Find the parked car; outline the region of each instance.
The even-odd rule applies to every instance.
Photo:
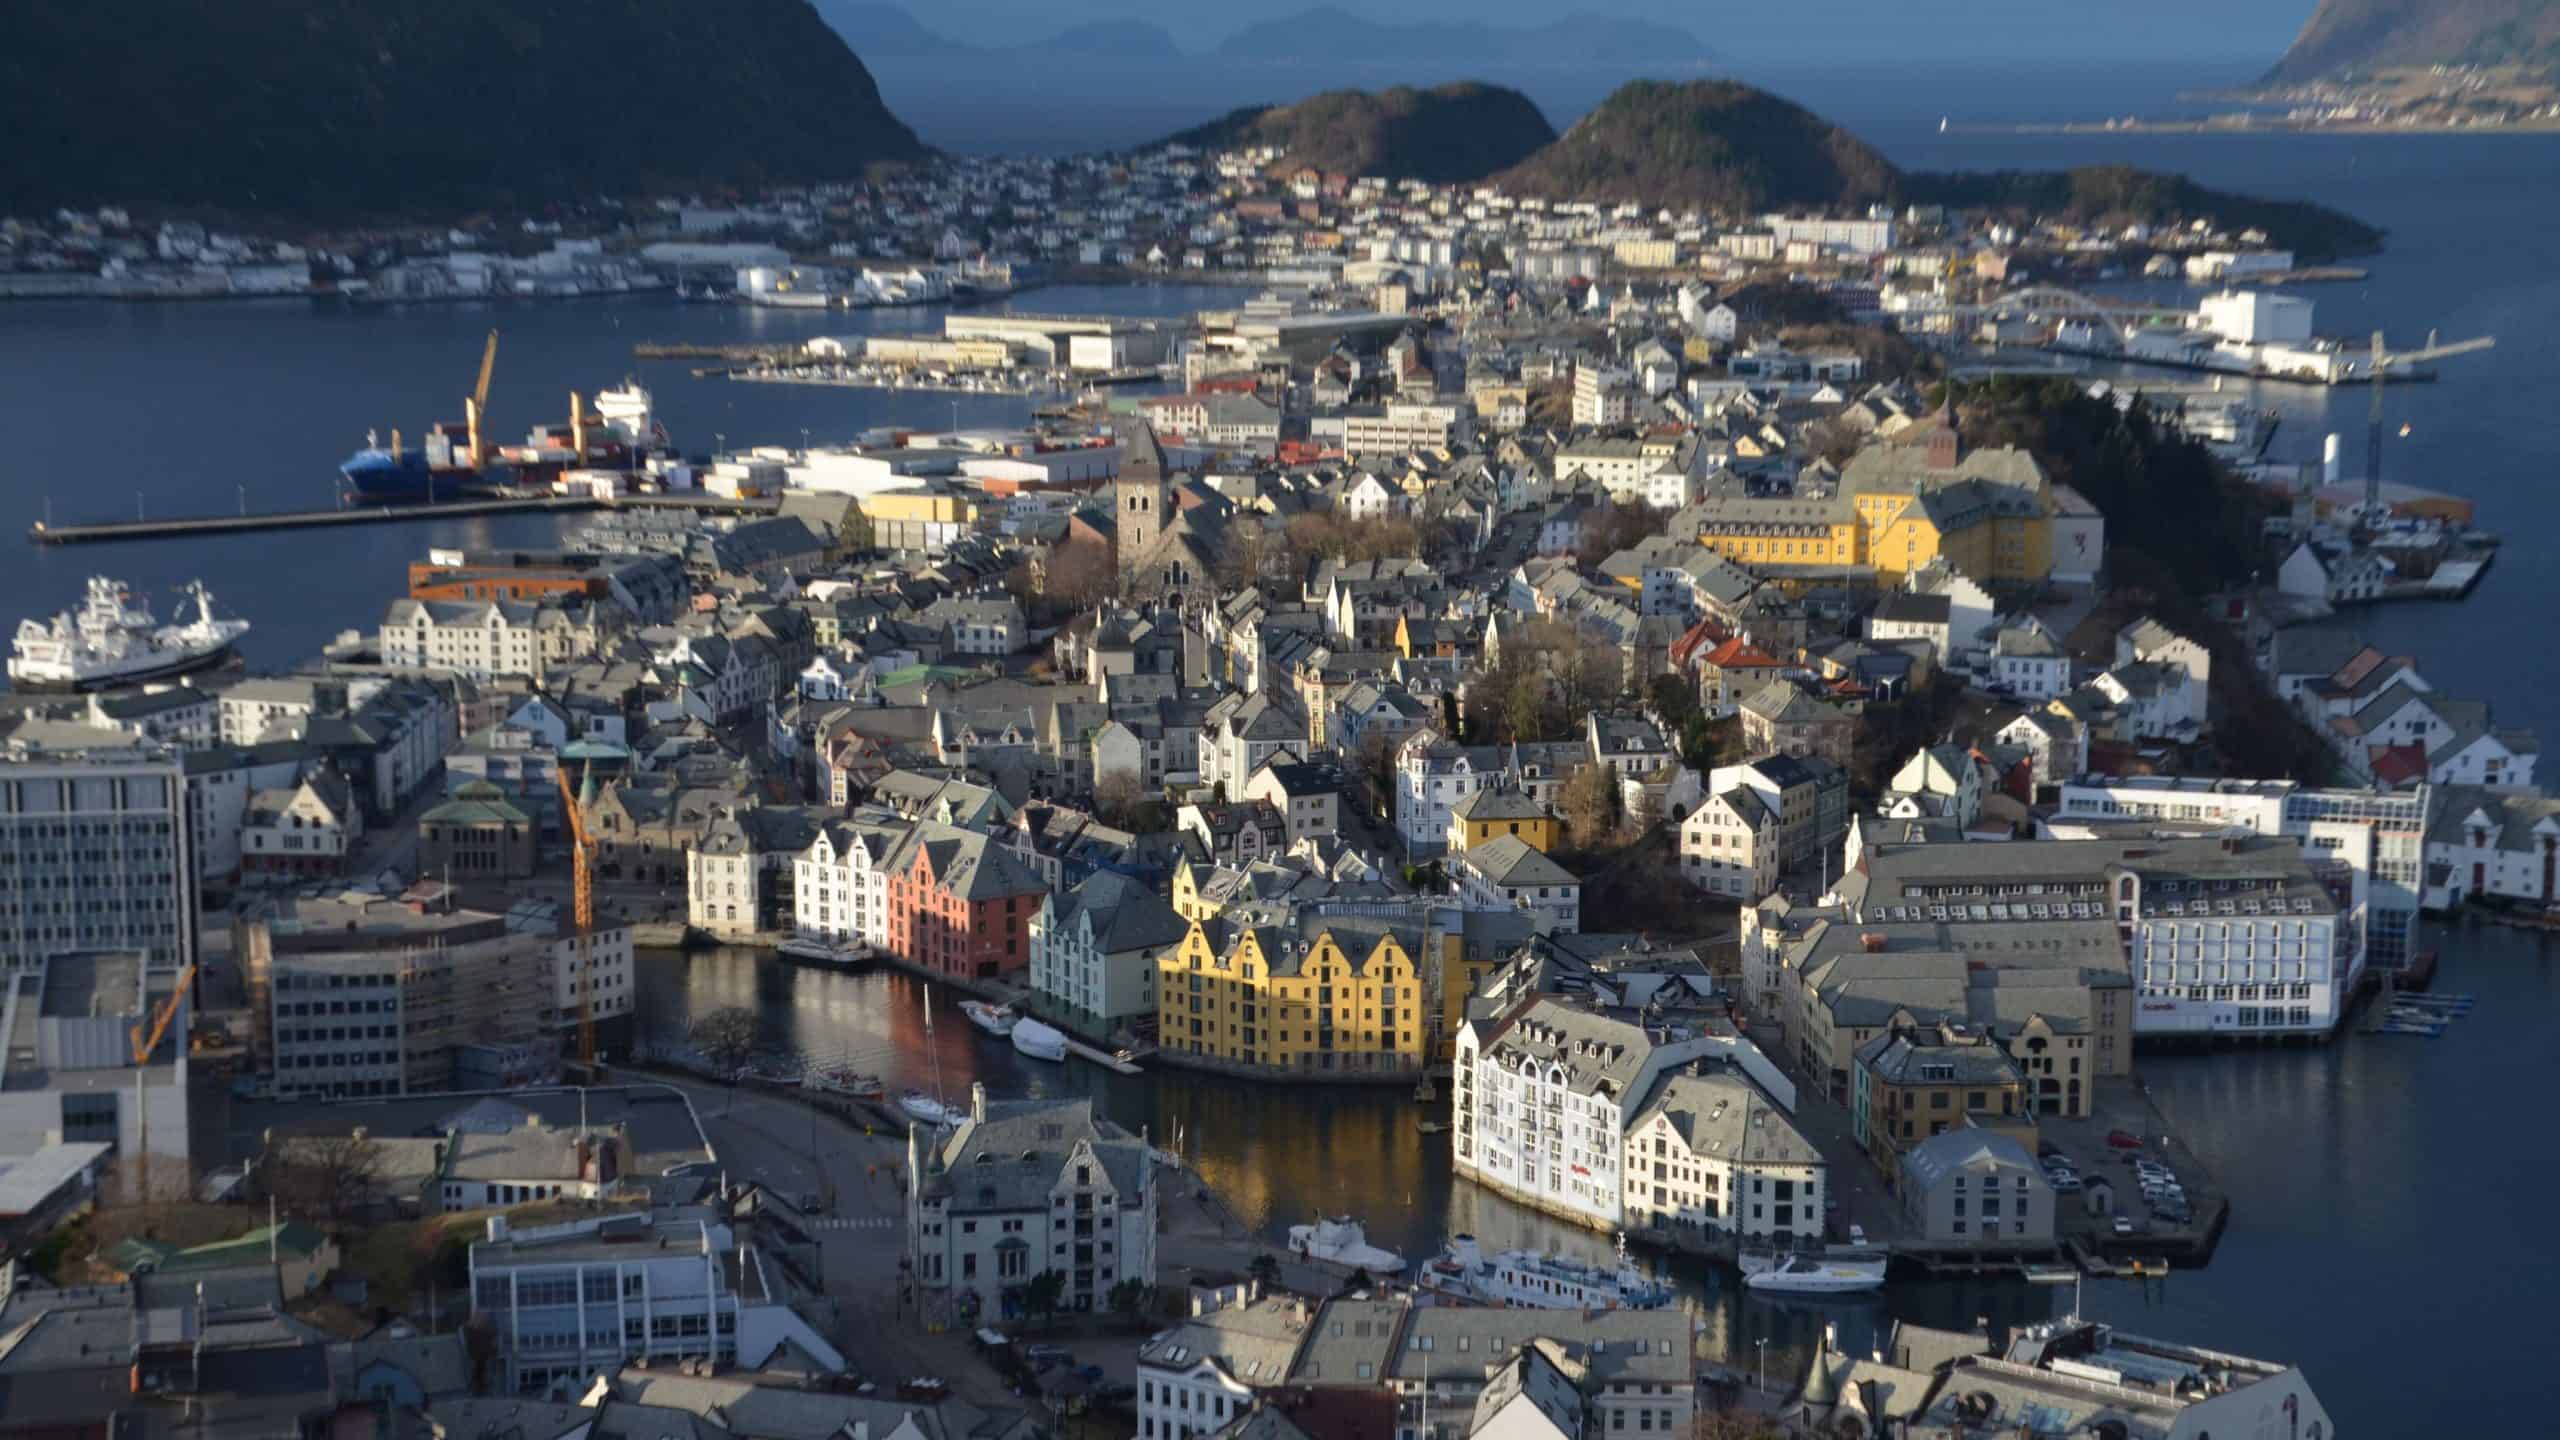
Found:
[[[2056,1193],[2074,1193],[2084,1189],[2084,1182],[2076,1175],[2066,1172],[2049,1175],[2049,1185]]]
[[[2112,1225],[2113,1233],[2118,1236],[2129,1236],[2135,1233],[2135,1227],[2129,1217],[2118,1215],[2113,1218]]]
[[[2142,1148],[2142,1141],[2137,1137],[2123,1130],[2112,1130],[2107,1137],[2107,1143],[2110,1147],[2127,1150],[2138,1150]]]
[[[1851,1244],[1862,1245],[1867,1244],[1868,1238],[1861,1224],[1852,1223],[1848,1231]]]
[[[1061,1345],[1044,1343],[1031,1345],[1025,1348],[1024,1354],[1036,1365],[1071,1362],[1073,1358],[1071,1350]]]

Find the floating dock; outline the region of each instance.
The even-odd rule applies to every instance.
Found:
[[[134,520],[51,526],[39,521],[29,527],[28,540],[43,546],[192,538],[301,529],[405,523],[523,513],[564,513],[629,508],[683,508],[710,512],[755,515],[775,513],[773,502],[702,494],[631,495],[611,500],[574,496],[501,496],[422,504],[346,507],[316,510]]]

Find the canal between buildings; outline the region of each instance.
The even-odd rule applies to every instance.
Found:
[[[2080,1293],[2083,1312],[2133,1329],[2302,1364],[2335,1414],[2357,1417],[2359,1433],[2418,1433],[2436,1394],[2524,1394],[2540,1307],[2519,1282],[2549,1248],[2546,1197],[2556,1189],[2552,1152],[2509,1118],[2539,1092],[2551,1016],[2560,1013],[2553,938],[2498,927],[2430,927],[2445,962],[2436,989],[2478,995],[2478,1007],[2438,1039],[2344,1035],[2331,1045],[2142,1056],[2138,1067],[2172,1126],[2230,1190],[2234,1217],[2213,1264],[2155,1281],[2090,1281]],[[902,973],[842,975],[799,968],[747,950],[642,953],[636,1023],[641,1034],[676,1037],[693,1018],[735,1005],[758,1015],[767,1051],[879,1074],[890,1084],[965,1098],[974,1082],[999,1097],[1083,1095],[1113,1120],[1181,1153],[1275,1251],[1290,1225],[1327,1213],[1361,1218],[1372,1241],[1420,1261],[1461,1230],[1496,1248],[1525,1245],[1600,1260],[1612,1238],[1559,1223],[1452,1177],[1447,1136],[1421,1134],[1416,1123],[1447,1108],[1419,1104],[1406,1087],[1291,1086],[1160,1069],[1127,1077],[1084,1062],[1035,1063],[967,1023],[950,992],[929,987]],[[1950,1327],[2019,1325],[2067,1310],[2074,1290],[2004,1279],[1895,1280],[1879,1297],[1783,1303],[1742,1292],[1737,1277],[1698,1257],[1639,1252],[1640,1261],[1671,1276],[1699,1322],[1705,1354],[1748,1373],[1765,1338],[1771,1372],[1795,1375],[1827,1325],[1853,1353],[1878,1344],[1895,1317]],[[2413,1346],[2428,1352],[2422,1386],[2407,1378]]]

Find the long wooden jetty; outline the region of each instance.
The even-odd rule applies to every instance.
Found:
[[[32,543],[55,546],[201,537],[325,527],[391,524],[522,513],[563,513],[629,508],[681,508],[720,513],[769,514],[778,508],[771,502],[696,493],[636,495],[604,500],[588,496],[504,496],[426,503],[104,522],[55,526],[39,521],[30,526],[28,537]]]

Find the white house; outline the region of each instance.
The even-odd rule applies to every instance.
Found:
[[[1136,881],[1112,871],[1098,869],[1071,890],[1046,894],[1030,927],[1030,987],[1065,1010],[1070,1021],[1103,1034],[1156,1017],[1156,956],[1183,941],[1188,924],[1162,899]]]
[[[1581,880],[1519,837],[1505,834],[1468,848],[1455,862],[1460,891],[1468,907],[1477,910],[1513,910],[1528,913],[1539,934],[1572,933],[1579,931]]]
[[[877,867],[909,827],[883,818],[865,821],[831,821],[819,826],[809,846],[793,859],[793,928],[796,935],[838,945],[859,943],[880,951],[888,946],[887,875]]]
[[[1680,873],[1689,885],[1710,894],[1750,904],[1777,889],[1783,847],[1780,817],[1755,790],[1738,786],[1706,797],[1679,826]]]
[[[2071,661],[2043,624],[2029,617],[1999,628],[1984,679],[2020,701],[2041,702],[2056,698],[2070,691]]]

